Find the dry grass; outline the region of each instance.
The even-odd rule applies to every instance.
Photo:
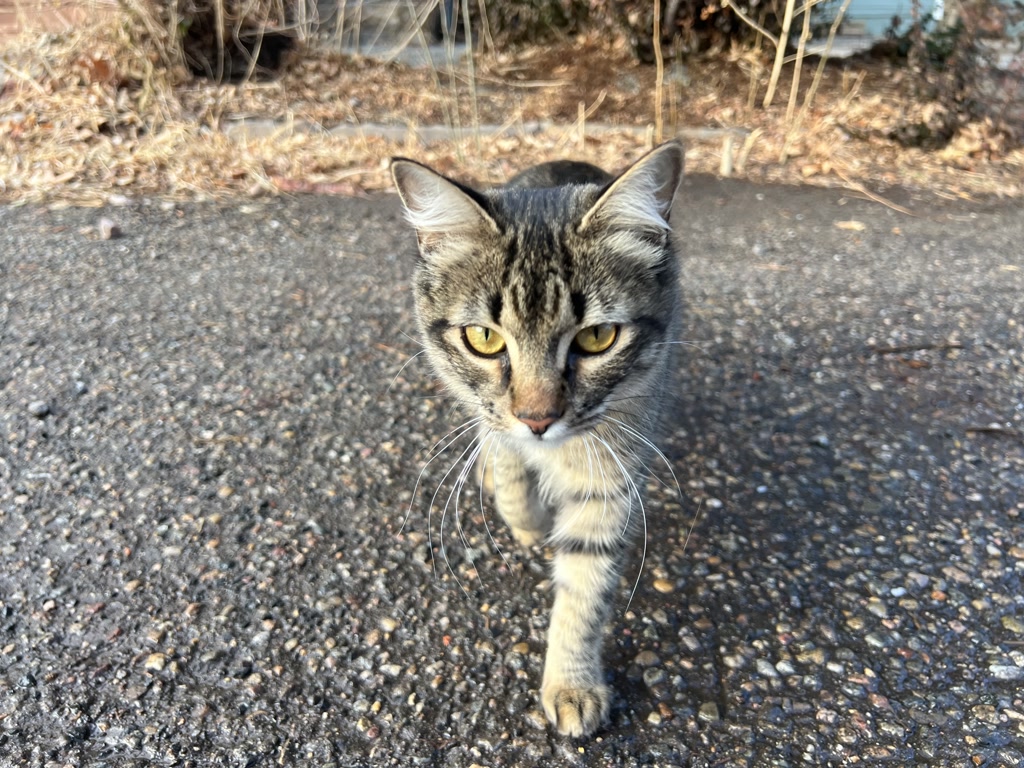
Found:
[[[468,178],[497,182],[530,163],[571,155],[614,169],[653,141],[655,69],[636,64],[623,46],[596,40],[574,40],[572,57],[553,47],[495,59],[477,59],[474,72],[417,70],[328,53],[301,53],[274,82],[219,85],[192,79],[170,50],[164,28],[128,4],[111,20],[58,35],[16,41],[0,52],[0,201],[100,205],[114,198],[146,195],[193,198],[308,191],[352,194],[387,186],[386,161],[393,154],[412,155]],[[891,184],[927,189],[945,197],[1024,195],[1024,152],[1003,147],[998,132],[985,125],[968,125],[946,150],[936,153],[901,148],[887,137],[895,126],[933,107],[910,102],[901,75],[875,63],[861,72],[829,67],[801,130],[788,136],[784,107],[761,109],[747,106],[751,53],[737,52],[727,59],[692,63],[665,62],[663,106],[666,136],[683,127],[737,127],[752,131],[746,142],[736,141],[735,172],[756,180],[878,187]],[[420,146],[413,140],[391,141],[375,136],[371,126],[446,124],[468,126],[461,139]],[[722,140],[689,141],[687,160],[690,171],[716,172],[721,166]],[[260,115],[282,121],[274,135],[236,140],[224,130],[235,118]],[[545,132],[476,138],[472,125],[519,125],[540,119],[552,124]],[[291,123],[364,126],[352,136],[291,130]],[[587,133],[597,123],[618,129]]]

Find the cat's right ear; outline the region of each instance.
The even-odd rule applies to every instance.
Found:
[[[484,209],[483,202],[475,192],[414,161],[403,158],[394,158],[390,165],[392,176],[406,212],[406,217],[416,231],[424,258],[430,260],[432,256],[445,253],[444,244],[451,244],[488,233],[498,233],[498,228],[493,218]]]

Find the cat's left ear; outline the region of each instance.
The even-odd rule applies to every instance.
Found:
[[[489,232],[498,232],[497,224],[484,208],[484,202],[477,193],[417,162],[401,158],[394,158],[390,167],[395,184],[406,210],[407,219],[416,230],[424,257],[438,256],[451,250],[443,247]]]
[[[582,219],[579,230],[583,232],[595,226],[606,226],[613,229],[633,229],[663,231],[670,230],[669,219],[674,198],[683,174],[684,164],[684,150],[680,141],[670,141],[656,148],[638,160],[618,177],[602,194]]]

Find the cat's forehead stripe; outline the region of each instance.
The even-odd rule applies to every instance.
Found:
[[[573,312],[577,323],[581,323],[586,313],[586,296],[581,292],[575,291],[571,293],[571,300],[573,308]]]
[[[523,276],[513,282],[510,288],[512,307],[516,314],[529,330],[534,331],[542,325],[561,314],[561,306],[564,294],[564,284],[555,270],[551,270],[546,273],[542,273],[532,280]]]

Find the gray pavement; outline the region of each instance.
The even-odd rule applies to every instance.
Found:
[[[661,443],[682,492],[665,466],[656,466],[646,510],[646,560],[627,608],[641,562],[640,544],[627,572],[605,650],[616,697],[610,724],[591,741],[563,740],[545,727],[537,705],[548,597],[544,552],[523,556],[473,492],[442,516],[458,445],[420,473],[433,443],[461,421],[416,355],[409,287],[413,242],[394,199],[305,198],[204,205],[141,204],[103,210],[0,209],[0,766],[837,766],[852,765],[1017,766],[1024,750],[1024,215],[1010,203],[940,208],[903,196],[916,218],[833,191],[761,187],[698,177],[688,181],[677,217],[684,231],[686,316],[673,401]],[[101,239],[103,216],[119,227],[120,237]]]

